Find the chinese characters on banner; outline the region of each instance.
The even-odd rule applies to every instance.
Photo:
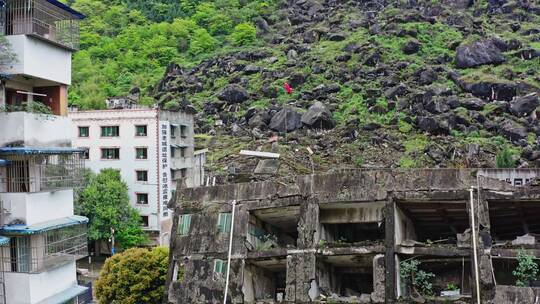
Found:
[[[162,204],[162,217],[169,217],[169,211],[167,207],[171,194],[171,191],[169,183],[170,179],[169,174],[170,170],[169,147],[169,122],[160,122],[160,161],[161,165],[160,172],[160,183],[161,187],[160,192]]]

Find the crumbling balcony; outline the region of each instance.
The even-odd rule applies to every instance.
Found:
[[[44,39],[70,49],[78,49],[79,45],[79,22],[85,16],[56,0],[7,0],[3,11],[0,7],[0,16],[4,16],[4,20],[0,19],[2,34],[7,36],[16,35],[30,35],[40,39]]]
[[[276,249],[293,248],[297,246],[298,232],[298,225],[300,213],[300,206],[287,206],[289,207],[271,208],[250,211],[249,217],[247,243],[250,251],[264,251]]]
[[[368,203],[352,204],[343,204],[321,205],[320,210],[321,238],[321,244],[330,246],[351,245],[370,245],[382,243],[385,237],[385,232],[383,214],[384,203]]]

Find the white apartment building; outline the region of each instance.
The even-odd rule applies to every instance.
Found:
[[[177,182],[183,180],[188,187],[199,186],[204,178],[204,153],[194,153],[194,142],[193,115],[181,112],[164,111],[155,108],[126,106],[126,108],[118,109],[119,105],[109,105],[110,110],[80,111],[70,111],[69,116],[75,124],[74,130],[75,135],[74,146],[86,150],[86,165],[96,173],[105,168],[119,169],[122,177],[128,186],[131,203],[140,213],[144,230],[148,231],[150,237],[154,245],[168,246],[172,222],[172,213],[166,206],[176,188]]]
[[[9,304],[82,303],[79,296],[89,289],[78,285],[76,274],[76,260],[87,255],[86,217],[74,216],[73,199],[73,189],[82,179],[84,163],[82,150],[72,148],[71,134],[72,122],[67,116],[67,88],[71,81],[71,54],[77,48],[78,34],[78,21],[85,17],[57,0],[0,0],[0,34],[6,35],[13,48],[17,60],[9,66],[0,68],[0,132],[0,302]],[[29,104],[38,102],[50,107],[54,115],[36,114],[27,112]]]

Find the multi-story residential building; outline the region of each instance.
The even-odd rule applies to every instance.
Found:
[[[0,0],[0,31],[11,44],[17,60],[0,71],[0,106],[3,110],[0,114],[0,253],[0,266],[2,283],[0,287],[0,303],[18,304],[59,303],[81,303],[77,297],[88,289],[78,285],[76,275],[76,260],[87,255],[86,217],[74,216],[73,189],[81,180],[84,165],[83,150],[71,148],[71,121],[67,116],[67,88],[71,80],[71,54],[77,48],[78,22],[84,16],[56,0]],[[48,106],[55,115],[27,112],[33,103]]]
[[[131,203],[140,213],[144,228],[149,234],[154,245],[169,245],[171,222],[171,212],[166,206],[179,180],[186,180],[186,186],[194,187],[201,184],[204,177],[202,170],[204,163],[204,153],[194,153],[194,143],[193,116],[187,113],[166,111],[154,108],[140,107],[109,102],[109,110],[83,111],[73,111],[68,114],[75,124],[75,146],[86,150],[87,166],[97,173],[102,169],[107,168],[119,169],[123,180],[128,184]]]

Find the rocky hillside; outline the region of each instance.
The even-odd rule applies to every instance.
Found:
[[[283,155],[279,171],[282,175],[351,167],[453,167],[536,166],[540,159],[539,141],[540,127],[537,120],[540,61],[540,6],[533,1],[479,0],[403,0],[391,1],[290,0],[281,4],[278,9],[257,20],[257,34],[263,42],[260,46],[232,50],[189,68],[171,63],[164,77],[155,88],[155,97],[163,108],[196,111],[198,146],[211,149],[209,160],[211,169],[218,173],[234,167],[241,169],[255,161],[236,155],[240,149],[248,149],[279,152]],[[284,87],[285,82],[292,88],[290,95]]]

